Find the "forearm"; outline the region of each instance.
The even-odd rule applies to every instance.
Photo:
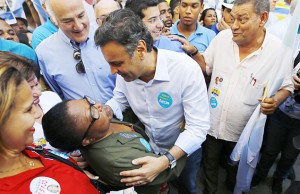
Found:
[[[276,102],[276,108],[283,102],[284,102],[291,93],[290,91],[284,89],[280,89],[273,97]]]
[[[195,55],[191,57],[198,63],[201,68],[204,75],[207,75],[206,70],[206,65],[203,55],[199,52]]]

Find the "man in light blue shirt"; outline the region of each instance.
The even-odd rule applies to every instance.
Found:
[[[122,119],[122,113],[126,108],[130,106],[139,119],[145,126],[145,130],[150,139],[150,144],[155,153],[163,155],[157,158],[148,157],[133,159],[133,164],[138,165],[142,165],[142,167],[133,171],[125,171],[121,172],[123,182],[130,186],[142,185],[153,181],[154,178],[163,171],[176,165],[176,160],[188,154],[187,164],[180,176],[178,186],[179,192],[184,194],[197,193],[196,178],[200,167],[201,155],[201,144],[205,140],[207,132],[210,126],[208,101],[205,83],[201,70],[196,62],[185,54],[153,47],[153,40],[151,35],[141,20],[130,10],[126,9],[115,11],[108,15],[105,23],[95,33],[95,43],[100,46],[104,56],[110,65],[112,74],[118,74],[113,98],[107,102],[117,117]]]
[[[37,65],[37,58],[36,54],[33,49],[32,49],[28,46],[24,44],[15,42],[10,40],[7,40],[0,38],[0,51],[6,51],[14,53],[18,55],[20,55],[27,58],[33,60]]]
[[[151,34],[151,35],[153,39],[154,43],[153,45],[158,48],[163,49],[170,50],[178,52],[186,52],[181,48],[182,44],[179,41],[175,40],[171,40],[170,38],[161,35],[162,30],[163,26],[163,23],[160,18],[160,14],[158,6],[158,1],[156,0],[127,0],[125,6],[125,8],[132,10],[137,16],[141,18],[143,22]]]
[[[82,2],[81,0],[70,0],[64,1],[54,0],[50,0],[50,5],[52,9],[59,28],[58,32],[52,35],[39,44],[36,50],[43,75],[52,90],[59,94],[62,99],[80,99],[85,95],[89,95],[97,101],[104,103],[113,96],[112,92],[115,86],[115,76],[110,74],[110,69],[101,52],[99,47],[96,46],[93,39],[96,26],[90,25],[88,17]]]
[[[179,7],[180,20],[174,23],[170,30],[170,31],[172,35],[176,35],[180,37],[188,40],[188,42],[195,46],[200,53],[203,53],[206,49],[210,43],[211,41],[215,36],[215,32],[200,25],[198,21],[198,16],[201,11],[203,8],[203,0],[181,0]]]

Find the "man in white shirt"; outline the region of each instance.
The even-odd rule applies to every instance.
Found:
[[[205,193],[215,193],[218,186],[218,166],[221,155],[225,152],[226,156],[229,156],[236,144],[248,120],[259,103],[261,104],[261,112],[268,115],[273,113],[276,108],[288,97],[293,88],[292,83],[290,78],[291,72],[288,67],[285,73],[286,77],[279,91],[272,97],[259,100],[263,95],[263,91],[270,79],[277,75],[273,75],[271,70],[274,68],[276,57],[279,53],[279,49],[281,45],[281,41],[266,31],[265,26],[268,18],[269,6],[269,0],[253,0],[249,1],[235,0],[233,8],[231,12],[232,22],[231,30],[225,30],[219,33],[202,56],[198,53],[196,57],[200,60],[201,67],[204,73],[211,74],[211,80],[208,92],[210,105],[211,121],[211,127],[208,133],[207,139],[203,145],[203,169],[204,175]],[[226,183],[229,189],[233,190],[235,183],[237,167],[227,164],[227,178]]]
[[[186,55],[181,53],[160,49],[153,47],[153,39],[140,18],[136,16],[128,9],[116,11],[107,16],[107,20],[95,33],[95,44],[100,46],[105,58],[110,65],[112,74],[118,74],[113,98],[106,103],[113,109],[114,113],[118,118],[122,119],[122,113],[126,108],[130,106],[139,119],[145,126],[145,130],[150,139],[150,144],[154,151],[163,156],[156,158],[148,157],[140,158],[133,160],[133,164],[142,166],[136,170],[120,172],[125,178],[121,180],[131,186],[142,185],[152,181],[159,173],[169,168],[173,168],[177,159],[185,155],[189,156],[186,166],[179,178],[181,187],[179,189],[179,193],[197,193],[196,182],[197,173],[200,165],[201,155],[201,144],[205,139],[207,130],[209,129],[209,113],[207,96],[205,83],[201,70],[195,61]]]

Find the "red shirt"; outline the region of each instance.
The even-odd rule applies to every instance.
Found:
[[[68,165],[58,161],[46,158],[30,150],[24,150],[24,153],[31,158],[39,158],[44,166],[45,167],[38,168],[23,172],[17,175],[12,176],[3,178],[0,178],[0,193],[3,194],[7,193],[26,194],[91,194],[99,194],[99,192],[90,182],[89,178],[83,173],[79,171]]]

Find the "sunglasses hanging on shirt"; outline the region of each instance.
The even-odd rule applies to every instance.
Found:
[[[74,49],[75,49],[73,53],[73,58],[78,61],[79,61],[76,65],[75,67],[78,74],[79,73],[86,73],[84,64],[83,63],[81,56],[81,49],[79,48],[79,44],[77,44],[71,41],[71,43]]]

